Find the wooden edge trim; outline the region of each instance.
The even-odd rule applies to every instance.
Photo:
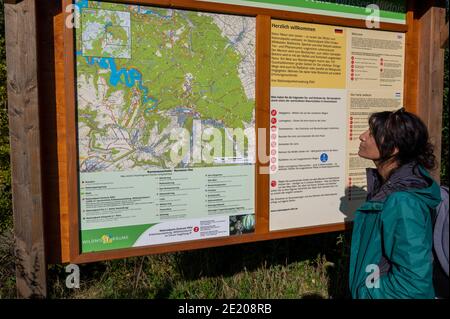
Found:
[[[316,234],[349,230],[353,227],[351,222],[342,223],[302,228],[293,230],[276,231],[268,234],[251,234],[233,237],[209,239],[171,244],[169,246],[165,244],[158,245],[123,249],[107,252],[85,253],[77,256],[70,261],[76,263],[86,263],[105,260],[125,258],[154,254],[166,253],[224,246],[235,244],[242,244],[269,240],[280,239],[298,236],[312,235]]]

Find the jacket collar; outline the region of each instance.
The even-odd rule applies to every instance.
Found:
[[[414,162],[410,162],[394,170],[394,171],[386,182],[383,183],[381,177],[376,169],[370,168],[366,169],[368,190],[367,200],[373,201],[384,202],[389,195],[394,192],[411,189],[421,189],[430,186],[430,181],[422,174],[418,164]]]

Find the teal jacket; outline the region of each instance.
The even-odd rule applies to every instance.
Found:
[[[432,280],[432,213],[441,200],[439,187],[423,167],[411,163],[401,167],[394,172],[387,182],[381,185],[379,176],[376,170],[368,169],[368,200],[356,211],[354,221],[351,248],[349,282],[352,298],[361,299],[418,298],[423,299],[435,298]],[[373,280],[378,270],[380,275],[378,280]]]

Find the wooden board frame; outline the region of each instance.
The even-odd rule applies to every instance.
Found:
[[[69,237],[70,263],[81,263],[161,253],[187,250],[244,243],[345,230],[351,227],[351,223],[341,223],[299,228],[279,231],[269,231],[269,175],[258,173],[261,164],[257,161],[255,167],[255,207],[256,225],[255,233],[242,235],[180,242],[97,252],[81,253],[79,220],[78,173],[78,164],[76,132],[76,112],[74,44],[74,29],[65,28],[64,33],[65,86],[66,108],[66,132],[69,210]],[[349,27],[365,28],[365,20],[360,20],[282,11],[186,0],[175,0],[171,1],[157,0],[144,0],[134,1],[112,0],[107,2],[134,4],[219,13],[252,16],[256,17],[257,31],[256,38],[256,128],[266,128],[267,136],[269,132],[270,84],[270,47],[271,19],[276,19],[325,24]],[[407,32],[407,25],[387,23],[381,23],[379,30],[403,32]],[[69,0],[64,0],[64,8],[73,2]],[[267,145],[270,139],[266,136]]]
[[[253,242],[267,240],[345,230],[351,228],[351,223],[341,223],[269,232],[269,175],[258,175],[260,165],[257,160],[255,167],[256,172],[255,203],[256,227],[255,233],[235,236],[198,240],[89,253],[80,253],[80,237],[78,199],[78,165],[75,110],[74,37],[73,29],[63,27],[62,43],[55,44],[55,52],[63,51],[63,72],[64,88],[59,90],[59,99],[64,99],[63,106],[65,117],[60,121],[65,130],[58,138],[58,143],[61,147],[62,158],[60,172],[64,179],[59,181],[60,189],[67,192],[60,197],[66,198],[66,212],[59,211],[60,223],[61,252],[51,254],[47,257],[49,262],[64,262],[81,263],[161,253]],[[256,91],[256,127],[265,127],[268,135],[270,99],[270,19],[276,19],[359,28],[366,28],[364,20],[360,20],[277,10],[185,0],[112,0],[107,2],[134,4],[219,13],[252,16],[257,18]],[[408,110],[418,113],[417,100],[417,83],[414,79],[418,72],[418,56],[417,47],[418,33],[413,30],[415,4],[408,0],[407,25],[387,23],[380,23],[380,30],[406,33],[406,60],[410,59],[412,63],[405,63],[405,104]],[[70,12],[63,12],[63,16],[59,18],[60,23],[69,18]],[[70,0],[62,0],[62,9],[73,2]],[[60,54],[55,54],[56,61]],[[54,64],[61,65],[57,60]],[[270,139],[266,136],[267,144]]]

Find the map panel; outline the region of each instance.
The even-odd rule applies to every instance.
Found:
[[[237,235],[255,232],[255,56],[256,18],[95,1],[79,0],[76,4],[77,17],[75,35],[77,125],[78,131],[80,222],[81,252],[92,252]]]
[[[226,142],[233,144],[233,133],[240,129],[249,133],[255,129],[255,18],[128,5],[79,1],[81,9],[81,33],[77,32],[77,77],[80,167],[82,172],[150,169],[154,168],[197,165],[192,156],[188,156],[180,163],[172,163],[169,152],[180,140],[171,140],[171,135],[178,129],[186,129],[189,133],[191,154],[199,137],[195,136],[197,129],[217,129],[224,135],[222,156],[216,156],[212,165],[228,164],[228,158],[254,160],[254,142],[254,134],[245,134],[251,140],[244,143],[234,142],[234,156],[225,156]]]

